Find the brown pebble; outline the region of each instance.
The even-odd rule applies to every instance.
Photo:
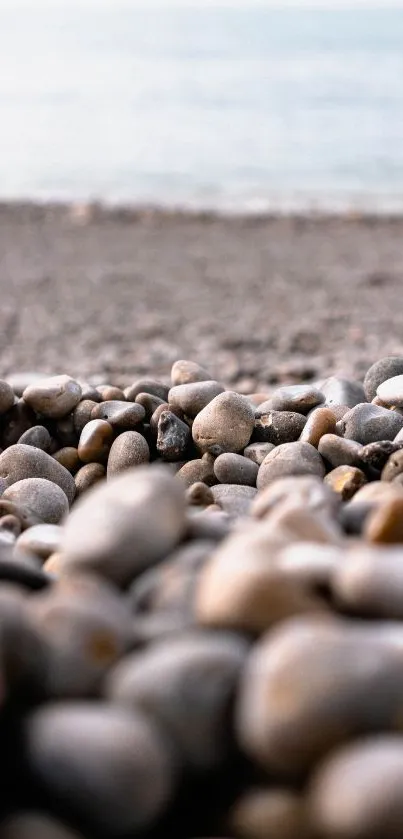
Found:
[[[145,408],[136,402],[119,401],[115,400],[107,401],[104,400],[101,404],[95,405],[91,413],[91,420],[98,419],[107,420],[112,427],[117,430],[131,430],[145,419]]]
[[[197,482],[201,481],[209,486],[210,486],[216,483],[216,477],[214,471],[214,457],[208,453],[199,458],[190,460],[181,467],[177,473],[177,477],[181,479],[185,484],[188,487]]]
[[[220,508],[230,515],[235,517],[242,516],[248,516],[250,511],[251,505],[257,494],[256,488],[250,486],[235,484],[217,484],[211,487],[211,491],[215,502]]]
[[[73,447],[65,447],[55,452],[53,456],[55,460],[67,469],[73,475],[77,472],[81,465],[81,462],[79,457],[77,448]]]
[[[270,443],[252,443],[246,447],[243,452],[244,457],[246,457],[259,466],[260,466],[267,455],[275,448],[274,444]]]
[[[186,360],[178,360],[173,365],[171,371],[171,381],[173,387],[184,384],[211,380],[211,376],[202,366],[195,362]]]
[[[0,526],[1,530],[6,530],[13,534],[16,539],[21,533],[21,523],[20,519],[16,516],[12,514],[1,516],[0,521]]]
[[[393,482],[373,481],[361,487],[352,499],[350,504],[365,502],[378,504],[388,499],[399,497],[403,497],[403,489]]]
[[[366,545],[362,543],[355,543],[347,553],[332,575],[332,592],[336,603],[351,614],[367,617],[390,620],[403,620],[403,568],[401,548]]]
[[[260,490],[276,479],[282,477],[312,474],[320,477],[324,477],[325,469],[322,458],[316,449],[308,443],[297,442],[283,444],[277,447],[271,452],[267,456],[260,467],[257,480],[257,488]]]
[[[365,538],[374,543],[403,543],[403,497],[397,497],[386,500],[382,503],[369,515],[365,525],[364,534]]]
[[[382,481],[392,481],[403,472],[403,448],[392,453],[389,457],[382,471],[381,476]]]
[[[327,434],[334,434],[336,426],[336,418],[332,410],[326,407],[318,407],[311,412],[303,429],[300,436],[300,441],[309,443],[317,448],[322,437]]]
[[[124,390],[126,401],[134,402],[140,393],[148,393],[161,399],[165,402],[167,402],[169,388],[161,382],[151,379],[142,379],[138,380]]]
[[[98,404],[93,400],[86,399],[79,402],[73,412],[73,421],[76,434],[80,435],[86,424],[90,421],[93,408]]]
[[[75,484],[77,497],[80,496],[106,476],[106,471],[105,466],[99,463],[92,462],[87,464],[79,469],[75,476]]]
[[[333,491],[341,497],[342,501],[349,501],[362,486],[367,483],[366,475],[359,469],[353,466],[342,466],[337,467],[327,474],[324,481]]]
[[[124,391],[120,388],[108,384],[96,386],[96,389],[100,395],[102,401],[126,401],[126,396]]]
[[[107,475],[108,479],[115,475],[119,474],[129,468],[142,465],[148,463],[150,459],[150,453],[148,444],[144,437],[136,431],[126,431],[119,435],[113,443],[110,449],[107,464]]]
[[[215,397],[224,392],[224,387],[217,382],[208,380],[201,382],[183,384],[171,388],[168,395],[168,401],[169,405],[180,409],[187,416],[193,418],[211,402]]]
[[[82,431],[78,445],[78,452],[81,462],[88,463],[97,462],[106,463],[112,443],[114,439],[114,433],[111,425],[107,421],[99,419],[89,421]]]
[[[318,446],[318,450],[324,459],[331,467],[336,468],[340,466],[357,466],[361,464],[361,456],[362,446],[354,440],[346,439],[332,433],[327,433],[321,437]]]
[[[259,467],[249,459],[241,455],[233,453],[224,453],[216,458],[214,465],[214,472],[218,481],[224,484],[237,484],[255,487]]]
[[[274,444],[276,446],[286,443],[294,442],[298,440],[306,423],[306,419],[301,413],[286,411],[266,411],[260,406],[257,410],[255,416],[255,423],[253,435],[254,442],[266,442]]]
[[[164,405],[166,409],[169,409],[168,403],[156,396],[151,394],[145,393],[141,393],[136,396],[135,402],[143,407],[145,412],[145,418],[148,423],[152,416],[159,406]]]
[[[186,492],[186,498],[188,503],[195,506],[206,506],[214,504],[214,497],[209,486],[204,483],[199,481],[191,485]]]
[[[242,839],[294,839],[313,839],[309,824],[309,816],[304,798],[299,794],[290,789],[282,788],[256,787],[242,792],[231,809],[227,821],[230,834]]]
[[[239,452],[249,443],[254,427],[254,411],[246,398],[232,391],[228,391],[218,395],[197,415],[193,423],[192,432],[194,442],[202,452],[209,452],[214,455],[218,455],[224,452]]]
[[[55,419],[64,417],[72,411],[81,399],[81,388],[77,381],[66,375],[61,375],[45,378],[30,385],[24,390],[23,395],[24,401],[38,414]]]

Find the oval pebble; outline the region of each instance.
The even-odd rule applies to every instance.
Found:
[[[109,454],[107,464],[107,475],[108,479],[132,467],[143,465],[149,462],[150,458],[150,451],[147,442],[143,436],[135,431],[126,431],[119,435],[112,444]]]
[[[403,374],[403,356],[390,356],[380,359],[371,366],[367,372],[364,379],[364,390],[367,401],[370,402],[376,397],[378,388],[383,382],[387,380]]]
[[[251,507],[251,514],[257,518],[263,518],[280,504],[287,501],[293,502],[294,504],[319,513],[324,512],[330,513],[334,516],[339,506],[339,500],[334,493],[319,477],[310,475],[293,476],[281,477],[270,483],[258,493]]]
[[[23,507],[27,507],[39,517],[44,523],[51,524],[58,524],[68,513],[69,509],[69,505],[66,494],[58,485],[53,482],[43,478],[27,478],[16,482],[6,489],[3,495],[3,498]]]
[[[105,401],[93,407],[91,414],[91,420],[100,419],[108,421],[112,428],[122,430],[130,430],[144,420],[145,416],[145,408],[136,402],[132,402],[111,400]]]
[[[301,432],[300,441],[309,443],[317,449],[322,436],[329,434],[335,434],[336,424],[336,418],[334,414],[329,408],[324,407],[320,407],[313,410],[308,417],[305,425]]]
[[[253,440],[257,442],[262,442],[271,443],[277,446],[286,443],[294,442],[298,440],[306,423],[306,418],[301,414],[296,412],[282,411],[270,411],[266,412],[258,408],[255,415],[255,422],[253,436]]]
[[[365,403],[360,403],[344,415],[343,419],[339,423],[343,436],[362,444],[366,445],[373,442],[387,440],[393,440],[397,434],[403,427],[403,417],[398,413],[376,405]]]
[[[178,360],[173,365],[171,371],[171,381],[173,387],[184,384],[206,381],[211,381],[211,376],[202,366],[195,362],[187,360]]]
[[[39,524],[26,529],[18,538],[16,544],[16,550],[24,552],[31,553],[45,560],[53,553],[59,549],[62,533],[62,527],[52,524]]]
[[[208,453],[199,458],[191,459],[180,468],[176,474],[176,477],[181,479],[182,482],[188,487],[197,482],[202,482],[210,486],[216,483],[216,477],[214,471],[214,457]]]
[[[125,389],[124,394],[127,401],[131,402],[135,402],[137,396],[141,393],[147,393],[157,397],[167,403],[169,388],[161,382],[151,379],[140,379]]]
[[[232,391],[228,391],[215,397],[196,417],[193,423],[192,432],[194,442],[202,452],[209,452],[216,456],[225,452],[239,452],[249,443],[254,427],[254,410],[246,398]]]
[[[24,432],[19,439],[18,443],[35,447],[41,449],[46,452],[50,452],[52,444],[52,438],[47,428],[40,425],[36,425]]]
[[[403,374],[388,379],[380,384],[377,389],[377,396],[386,407],[390,408],[395,406],[402,407],[403,405]]]
[[[193,418],[211,402],[215,397],[224,392],[224,387],[217,382],[209,381],[182,384],[171,388],[168,394],[168,404],[180,409],[188,417]]]
[[[23,399],[36,413],[46,417],[55,419],[64,417],[72,411],[81,399],[81,388],[77,381],[66,375],[59,375],[46,378],[35,382],[27,387],[23,393]]]
[[[14,405],[15,399],[15,395],[13,389],[8,382],[0,379],[0,414],[4,414]]]
[[[269,398],[268,403],[270,406],[269,410],[296,412],[303,414],[308,413],[311,409],[324,402],[324,394],[314,386],[301,384],[303,385],[295,385],[285,386],[277,388]],[[264,411],[264,404],[259,406],[258,410]]]
[[[325,469],[322,458],[316,449],[308,443],[296,442],[282,444],[270,452],[260,466],[257,481],[257,487],[260,491],[273,481],[280,477],[303,475],[311,474],[320,477],[324,477]]]
[[[362,486],[367,483],[367,479],[363,471],[353,466],[345,466],[341,465],[332,470],[325,476],[324,481],[335,493],[339,495],[342,501],[349,501]]]
[[[353,408],[358,404],[364,402],[366,398],[363,385],[359,382],[335,376],[332,376],[325,380],[321,385],[320,389],[325,398],[325,407],[342,406]]]
[[[225,453],[218,456],[214,463],[214,472],[217,480],[224,484],[237,484],[255,487],[259,467],[251,460],[241,455],[233,453]]]
[[[78,498],[80,496],[92,487],[106,476],[106,471],[105,466],[99,463],[88,463],[80,468],[77,472],[74,479],[75,480],[76,494]]]
[[[232,516],[248,516],[253,499],[256,497],[257,491],[255,487],[247,486],[236,484],[218,484],[211,487],[211,492],[214,499],[214,503],[218,505],[220,509]]]
[[[84,463],[98,462],[103,463],[107,461],[111,446],[114,439],[114,432],[112,426],[106,420],[98,419],[92,419],[86,424],[81,433],[78,445],[78,452],[80,460]]]
[[[101,398],[101,399],[96,401],[110,401],[114,400],[121,401],[125,401],[126,397],[124,393],[121,388],[108,384],[102,384],[95,387]]]
[[[40,449],[25,444],[16,444],[6,449],[0,456],[0,476],[6,479],[8,486],[27,478],[44,478],[60,486],[67,496],[70,505],[73,501],[75,493],[74,479],[69,472],[48,454]]]

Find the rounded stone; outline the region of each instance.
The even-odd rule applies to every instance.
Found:
[[[330,754],[318,767],[311,781],[307,799],[314,835],[330,839],[393,839],[401,839],[403,819],[403,740],[400,733],[380,735],[345,745]]]
[[[69,446],[67,446],[60,449],[53,454],[54,459],[68,470],[73,476],[78,470],[82,464],[82,463],[79,457],[77,448]]]
[[[5,819],[3,822],[1,833],[1,839],[86,839],[82,835],[60,823],[49,816],[42,813],[29,812],[25,812],[20,814],[15,814]]]
[[[98,419],[93,419],[88,422],[81,433],[78,445],[78,452],[80,460],[84,463],[98,462],[103,463],[107,461],[111,446],[114,439],[114,432],[112,426],[106,420]]]
[[[336,603],[351,614],[389,620],[403,620],[403,568],[401,548],[389,547],[375,547],[362,543],[351,548],[345,557],[343,562],[339,564],[332,577],[332,591]]]
[[[91,419],[91,414],[93,409],[98,403],[91,399],[82,399],[77,405],[73,412],[73,418],[74,428],[77,435],[80,435],[83,430],[85,426]]]
[[[101,384],[96,387],[96,389],[99,394],[101,399],[97,401],[125,401],[126,397],[124,391],[119,387],[108,384]]]
[[[403,417],[398,413],[376,405],[365,403],[360,403],[344,415],[343,419],[339,423],[343,436],[365,445],[373,442],[387,440],[393,440],[403,426]]]
[[[43,478],[28,478],[16,482],[6,489],[3,495],[3,498],[11,501],[18,505],[28,508],[36,514],[44,523],[53,524],[57,524],[68,514],[69,504],[65,493],[58,485],[53,482]]]
[[[324,394],[314,386],[302,384],[300,385],[293,385],[280,387],[276,389],[268,400],[268,410],[296,412],[303,414],[308,413],[311,409],[324,402]],[[261,412],[265,412],[265,402],[257,407]]]
[[[24,725],[24,747],[28,768],[34,780],[51,800],[62,800],[75,819],[88,825],[91,832],[103,835],[127,835],[145,830],[162,814],[170,799],[174,784],[174,773],[169,754],[159,733],[146,718],[135,710],[128,711],[105,703],[83,702],[60,702],[45,704],[27,716]],[[62,766],[63,771],[55,771],[55,766]]]
[[[192,630],[185,635],[155,644],[142,652],[132,654],[119,663],[109,676],[106,691],[107,696],[114,704],[119,703],[131,710],[139,709],[163,726],[171,735],[179,749],[186,766],[196,770],[212,770],[221,765],[231,752],[232,740],[231,722],[228,711],[249,646],[241,636]]]
[[[252,443],[244,449],[243,453],[244,457],[249,459],[258,466],[260,466],[267,455],[275,448],[274,444],[270,443]]]
[[[318,477],[310,475],[302,475],[279,478],[269,484],[259,492],[251,506],[251,514],[258,519],[263,518],[273,511],[277,506],[285,502],[291,502],[308,510],[320,513],[325,512],[335,516],[339,506],[339,500],[333,491]]]
[[[231,516],[245,516],[249,515],[251,505],[257,493],[256,487],[235,484],[218,484],[211,487],[214,503]]]
[[[168,404],[180,409],[188,417],[193,418],[211,402],[215,397],[224,392],[224,387],[216,381],[210,380],[178,385],[171,388],[168,394]]]
[[[136,396],[135,402],[143,407],[145,412],[145,418],[148,423],[155,412],[160,405],[164,405],[166,409],[169,409],[168,403],[158,397],[151,394],[145,393],[141,393]]]
[[[158,423],[157,444],[157,451],[163,459],[168,462],[175,462],[184,460],[192,438],[189,426],[170,411],[163,411],[160,415]]]
[[[197,458],[190,460],[181,467],[176,474],[176,477],[182,481],[187,488],[197,482],[202,482],[210,486],[216,483],[216,477],[214,471],[214,458],[208,453],[201,458]]]
[[[339,495],[342,501],[349,501],[362,486],[367,483],[367,479],[364,473],[359,469],[353,466],[342,466],[337,467],[327,474],[324,481],[337,495]]]
[[[31,553],[45,560],[53,553],[59,549],[62,532],[62,527],[52,524],[39,524],[26,529],[18,538],[16,544],[16,549],[22,552]]]
[[[365,538],[371,542],[385,544],[403,543],[403,497],[396,497],[388,499],[378,505],[376,509],[369,515],[366,521],[364,532]]]
[[[321,385],[320,389],[325,398],[325,407],[342,406],[352,408],[366,400],[363,386],[360,382],[354,381],[340,377],[332,376],[325,380]]]
[[[74,479],[66,469],[45,452],[32,446],[21,444],[16,444],[5,450],[0,456],[0,476],[6,479],[8,486],[27,478],[44,478],[58,485],[65,493],[71,505],[75,495],[75,488]]]
[[[214,503],[214,497],[209,486],[202,482],[196,482],[186,489],[186,499],[188,504],[196,506],[208,506]]]
[[[336,427],[336,418],[334,414],[329,408],[323,407],[318,407],[311,412],[308,417],[305,425],[301,432],[300,441],[309,443],[317,449],[321,439],[325,435],[330,434],[334,435]]]
[[[292,790],[280,787],[274,788],[254,787],[244,791],[235,802],[229,813],[228,822],[230,834],[243,839],[297,839],[313,839],[310,828],[309,819],[304,798]]]
[[[202,366],[195,362],[187,360],[178,360],[173,365],[171,371],[171,381],[173,387],[185,384],[206,381],[211,381],[211,376]]]
[[[277,446],[286,443],[294,442],[298,440],[306,423],[306,418],[301,414],[296,412],[282,411],[271,411],[265,412],[258,408],[255,415],[255,422],[253,436],[253,441],[271,443]]]
[[[30,407],[23,399],[19,399],[2,417],[2,421],[0,435],[0,445],[5,449],[16,444],[24,432],[30,429],[36,422],[36,417],[34,412]]]
[[[28,386],[23,393],[23,399],[35,412],[44,416],[55,419],[64,417],[72,411],[81,399],[81,388],[77,381],[66,375],[60,375],[43,379]]]
[[[137,425],[145,419],[145,408],[136,402],[109,400],[94,406],[91,413],[91,420],[100,419],[108,421],[112,428],[120,430],[131,430]]]
[[[403,406],[403,374],[388,379],[380,384],[377,389],[377,395],[385,407],[391,408],[395,406],[399,407]]]
[[[376,397],[378,387],[387,380],[403,374],[403,356],[389,356],[379,360],[372,365],[367,372],[364,379],[364,390],[367,401],[370,402]]]
[[[41,449],[46,452],[50,452],[52,444],[52,439],[48,429],[40,425],[36,425],[24,432],[21,436],[18,441],[20,444],[29,445]]]
[[[233,453],[225,453],[218,456],[214,463],[214,472],[218,481],[224,484],[237,484],[255,487],[259,468],[256,463],[244,456]]]
[[[0,414],[3,414],[9,410],[14,405],[15,399],[15,395],[13,389],[8,382],[0,379]]]
[[[390,441],[377,441],[361,448],[360,459],[363,465],[363,467],[378,473],[382,471],[390,456],[401,449],[403,445],[402,443]]]
[[[106,476],[106,470],[103,464],[97,463],[89,463],[79,469],[75,476],[76,496],[80,496]]]
[[[325,462],[333,468],[337,468],[341,466],[357,466],[361,464],[361,456],[362,446],[354,440],[347,439],[334,434],[326,434],[321,437],[318,446],[318,450]]]
[[[140,379],[133,383],[133,384],[126,388],[124,392],[126,400],[130,402],[135,402],[137,396],[141,393],[147,393],[162,399],[165,403],[167,400],[169,389],[166,385],[161,382],[151,379]]]
[[[110,449],[107,464],[107,476],[109,479],[113,476],[121,473],[129,468],[146,464],[150,459],[150,453],[148,444],[144,437],[136,431],[126,431],[119,435],[113,443]]]
[[[302,475],[315,475],[323,478],[325,474],[325,469],[322,458],[316,449],[308,443],[297,442],[283,444],[277,447],[271,452],[267,456],[260,467],[257,479],[257,487],[260,491],[273,481],[282,477]]]
[[[391,453],[384,466],[381,475],[381,479],[388,482],[392,481],[403,472],[403,449],[399,449]]]
[[[164,467],[134,467],[108,481],[96,486],[78,500],[64,527],[61,546],[68,567],[92,570],[120,585],[126,585],[143,570],[164,558],[179,542],[184,533],[186,524],[184,488]]]
[[[254,428],[254,410],[246,398],[232,391],[228,391],[218,395],[197,415],[193,423],[192,432],[194,442],[202,452],[208,451],[214,455],[218,455],[225,452],[241,452],[249,442]]]

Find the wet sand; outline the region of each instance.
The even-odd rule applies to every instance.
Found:
[[[140,210],[18,205],[0,205],[0,267],[1,289],[0,326],[1,377],[16,371],[65,372],[90,379],[126,384],[145,373],[167,378],[172,362],[179,357],[194,358],[210,369],[212,375],[243,391],[271,387],[279,382],[311,380],[332,373],[360,376],[373,361],[385,354],[403,354],[403,313],[401,302],[403,283],[403,218],[337,218],[293,217],[231,218]]]

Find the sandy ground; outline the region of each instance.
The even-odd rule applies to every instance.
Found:
[[[403,353],[403,219],[224,218],[123,210],[111,212],[99,208],[0,206],[0,377],[18,371],[67,372],[87,378],[125,384],[146,373],[167,378],[172,362],[178,358],[193,358],[209,368],[211,375],[245,391],[275,386],[278,382],[307,380],[335,372],[359,377],[379,355]]]

